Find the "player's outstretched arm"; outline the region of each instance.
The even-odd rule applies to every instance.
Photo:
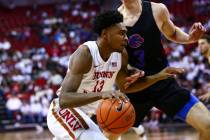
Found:
[[[203,25],[199,22],[194,23],[191,28],[188,34],[183,31],[178,27],[171,21],[169,12],[167,8],[164,4],[161,4],[153,3],[154,6],[157,10],[157,16],[156,22],[159,24],[157,24],[160,30],[165,36],[168,39],[177,43],[185,44],[194,43],[198,41],[198,40],[203,34],[206,30]]]
[[[140,78],[130,85],[125,89],[125,85],[127,84],[126,78],[129,77],[129,72],[127,68],[128,60],[128,55],[125,49],[122,54],[122,65],[120,70],[117,76],[116,81],[118,87],[122,92],[127,93],[131,93],[143,90],[144,89],[159,81],[159,78],[156,76],[150,76],[142,77]]]
[[[129,73],[127,68],[128,60],[128,56],[126,51],[124,50],[122,54],[122,65],[121,69],[118,74],[116,80],[117,85],[120,89],[122,92],[127,93],[132,93],[140,91],[145,89],[159,81],[165,79],[169,78],[173,78],[176,77],[177,74],[180,74],[184,72],[184,70],[180,68],[176,68],[168,67],[164,69],[160,72],[156,74],[149,76],[142,77],[137,80],[133,83],[131,83],[126,89],[125,86],[127,81],[125,80],[128,76],[129,78]]]

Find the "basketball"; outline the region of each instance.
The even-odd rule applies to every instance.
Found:
[[[132,104],[128,101],[126,102],[122,100],[118,99],[106,99],[108,100],[103,100],[99,106],[96,112],[97,121],[99,126],[106,132],[113,134],[120,134],[127,131],[130,127],[132,127],[135,121],[135,116],[136,116],[134,108]]]

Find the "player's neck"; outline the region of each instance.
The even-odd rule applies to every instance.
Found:
[[[112,52],[107,45],[103,43],[103,40],[102,42],[99,38],[96,42],[99,50],[99,53],[101,57],[104,61],[107,61],[109,58]]]
[[[122,7],[125,13],[126,12],[128,14],[136,15],[136,13],[140,13],[142,10],[142,0],[135,0],[137,1],[130,3],[132,2],[128,3],[124,3],[123,2]]]

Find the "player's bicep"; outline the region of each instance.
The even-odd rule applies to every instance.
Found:
[[[71,60],[70,64],[69,69],[62,83],[62,92],[76,92],[80,85],[84,74],[88,72],[90,69],[92,65],[92,58],[90,54],[89,50],[86,50],[89,48],[85,48],[86,46],[82,46],[80,47],[84,47],[84,48],[80,48],[76,51],[75,52],[72,57]],[[85,64],[87,65],[84,65]]]
[[[176,31],[176,27],[170,18],[170,16],[169,12],[167,8],[164,4],[159,4],[159,9],[160,11],[158,17],[161,22],[162,20],[162,23],[160,27],[161,32],[169,39],[170,39],[174,36]]]
[[[60,91],[65,92],[76,92],[78,88],[80,85],[83,75],[82,73],[75,74],[70,71],[68,71],[62,83],[62,90]]]

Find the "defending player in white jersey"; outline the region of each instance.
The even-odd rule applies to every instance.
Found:
[[[97,41],[90,41],[83,44],[73,53],[70,59],[68,70],[60,89],[58,92],[58,97],[52,101],[47,118],[47,124],[49,129],[54,136],[54,140],[99,140],[116,139],[111,134],[109,138],[105,137],[96,124],[90,119],[90,115],[94,114],[101,99],[114,98],[121,98],[126,100],[128,98],[121,92],[128,93],[138,91],[148,87],[160,80],[170,77],[174,77],[175,75],[181,73],[183,69],[171,68],[167,68],[157,74],[139,79],[125,90],[124,89],[125,79],[129,74],[127,68],[128,57],[125,49],[128,39],[126,35],[127,30],[123,23],[123,17],[118,11],[112,11],[99,15],[94,22],[94,30],[99,36]],[[122,92],[116,91],[111,91],[115,81]]]

